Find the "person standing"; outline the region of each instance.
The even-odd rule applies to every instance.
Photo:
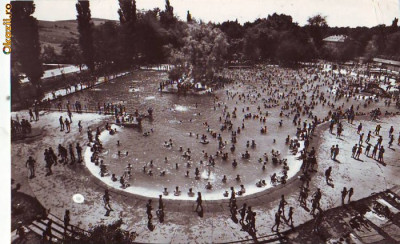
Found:
[[[52,174],[52,172],[51,168],[53,164],[53,156],[51,152],[48,150],[46,148],[44,153],[45,159],[45,163],[46,161],[45,167],[47,172],[45,176],[48,176]]]
[[[379,123],[376,127],[375,131],[375,135],[379,135],[381,127],[381,126]]]
[[[76,160],[72,144],[69,144],[69,151],[71,162],[72,165]]]
[[[274,227],[276,226],[276,232],[279,232],[279,226],[281,221],[280,216],[281,218],[281,212],[279,209],[278,212],[275,213],[275,223],[272,227],[271,230],[274,231]]]
[[[43,232],[43,239],[46,241],[50,241],[48,242],[52,243],[52,220],[49,220],[47,224],[46,228]]]
[[[369,131],[367,137],[366,141],[364,142],[368,143],[369,143],[369,142],[371,138],[371,131]]]
[[[360,133],[362,129],[362,123],[360,123],[358,127],[357,134],[361,134]]]
[[[36,161],[31,157],[33,156],[29,156],[28,161],[27,159],[26,166],[28,167],[30,175],[29,174],[29,179],[31,179],[35,177],[35,167]]]
[[[35,121],[38,121],[39,119],[39,111],[37,106],[34,107],[35,117]]]
[[[334,157],[335,151],[335,147],[333,144],[330,150],[331,158],[332,159],[334,159],[335,155]]]
[[[236,218],[237,210],[236,199],[233,199],[230,203],[230,210],[231,216]]]
[[[68,106],[68,111],[67,112],[70,122],[71,124],[72,122],[72,113],[69,107]]]
[[[357,150],[356,155],[356,159],[360,159],[359,158],[362,153],[362,146],[360,145]]]
[[[392,125],[389,131],[389,137],[390,139],[394,131],[394,129]]]
[[[287,222],[289,224],[290,221],[290,225],[293,229],[293,218],[294,208],[292,207],[290,207],[289,210]]]
[[[164,210],[160,208],[160,205],[159,208],[156,212],[156,214],[158,218],[160,223],[163,223],[164,221]]]
[[[255,233],[256,231],[255,225],[256,219],[256,213],[254,212],[252,212],[250,223],[250,227],[252,232]]]
[[[162,195],[159,195],[159,207],[158,208],[162,210],[164,210],[164,206],[162,198]]]
[[[35,118],[33,114],[32,109],[29,109],[30,122],[33,122],[31,121],[35,120]]]
[[[313,199],[316,203],[317,208],[320,208],[320,200],[322,196],[322,194],[320,188],[317,188],[317,190],[313,195]]]
[[[383,157],[385,150],[383,146],[381,146],[379,150],[378,159],[379,162],[383,163],[384,162]]]
[[[345,186],[341,192],[342,204],[342,205],[346,204],[344,202],[346,197],[348,193],[347,189]]]
[[[397,145],[400,145],[400,131],[399,133],[398,138],[397,142],[398,140]]]
[[[300,206],[302,206],[306,208],[307,208],[307,201],[306,201],[308,197],[308,189],[304,187],[302,187],[301,190],[299,198]]]
[[[110,197],[109,192],[106,188],[104,195],[103,196],[104,208],[108,211],[113,211],[113,210],[110,204]]]
[[[317,233],[319,233],[319,228],[321,224],[323,217],[323,213],[322,209],[319,209],[319,210],[315,218],[315,220],[312,232]]]
[[[310,214],[313,215],[315,214],[315,210],[319,209],[318,208],[318,204],[319,204],[317,200],[318,199],[313,198],[311,201],[312,205],[312,210],[311,208]]]
[[[251,221],[253,214],[253,210],[252,212],[251,206],[248,206],[246,219],[246,223],[252,222]]]
[[[247,205],[245,202],[242,207],[239,211],[240,217],[241,215],[240,223],[243,224],[244,222],[244,220],[246,212]]]
[[[361,133],[359,137],[359,143],[358,143],[361,147],[363,143],[364,133]]]
[[[382,136],[379,136],[378,141],[377,139],[377,144],[379,148],[381,147],[383,139]]]
[[[200,212],[201,212],[203,211],[202,202],[201,192],[198,192],[198,196],[196,200],[197,206],[196,205],[196,210],[194,211],[199,212],[198,210],[200,207]]]
[[[287,203],[284,197],[284,195],[281,195],[281,199],[279,204],[278,211],[282,210],[282,214],[285,215],[284,210],[285,205],[287,205]]]
[[[389,145],[389,147],[390,149],[394,141],[394,136],[392,133],[390,136]]]
[[[64,121],[61,115],[59,119],[60,127],[60,131],[63,131],[64,129]]]
[[[365,151],[365,155],[368,157],[369,156],[369,152],[371,148],[371,144],[368,144]]]
[[[82,148],[79,143],[79,141],[76,146],[77,153],[78,159],[79,164],[82,160]]]
[[[325,176],[327,185],[330,185],[331,177],[332,167],[329,167],[325,172]]]
[[[146,212],[149,222],[152,218],[152,213],[151,215],[152,208],[151,203],[152,205],[152,201],[153,200],[149,199],[147,204],[146,205]]]
[[[70,224],[70,212],[67,208],[67,210],[65,210],[64,221],[64,233],[66,234],[67,229]]]
[[[351,187],[348,192],[348,203],[350,203],[352,195],[353,195],[354,191],[352,187]]]
[[[66,118],[65,117],[65,121],[66,131],[67,129],[66,133],[69,133],[70,131],[70,123],[68,119]]]
[[[81,134],[82,130],[81,119],[80,121],[79,119],[78,124],[79,131]]]
[[[334,150],[333,160],[337,161],[336,160],[336,158],[339,154],[339,148],[337,144]]]
[[[375,159],[376,159],[376,154],[378,150],[378,144],[376,144],[373,149],[371,157]]]
[[[231,205],[231,200],[232,202],[235,198],[236,193],[235,192],[233,187],[231,187],[231,194],[229,206]]]
[[[357,144],[355,144],[352,148],[352,156],[350,157],[355,158],[355,155],[357,151]]]

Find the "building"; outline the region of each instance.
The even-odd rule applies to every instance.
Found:
[[[332,49],[340,48],[342,47],[345,41],[348,37],[344,35],[334,35],[327,37],[323,39],[324,45],[328,48],[334,48]]]
[[[373,61],[375,65],[379,66],[383,69],[393,71],[398,74],[400,71],[400,61],[391,60],[379,58],[373,58]]]
[[[344,43],[344,42],[348,37],[345,35],[333,35],[328,37],[327,37],[322,40],[326,43]]]

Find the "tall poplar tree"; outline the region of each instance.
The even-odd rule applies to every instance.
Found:
[[[93,35],[93,25],[91,21],[91,15],[89,1],[79,0],[77,4],[76,3],[77,16],[79,36],[79,42],[82,52],[84,62],[92,73],[95,69],[94,58]]]
[[[120,18],[121,28],[119,39],[119,50],[120,56],[118,62],[120,66],[130,66],[133,62],[135,58],[136,54],[137,30],[137,22],[138,16],[137,18],[136,0],[118,0],[120,8],[118,9],[118,13]]]
[[[165,9],[164,11],[160,12],[160,22],[163,26],[164,27],[168,29],[175,23],[177,19],[175,18],[173,10],[174,9],[171,5],[169,0],[166,0]]]
[[[120,8],[119,7],[118,12],[120,19],[120,23],[123,24],[128,23],[135,24],[137,20],[136,5],[136,1],[134,0],[118,0]]]
[[[29,80],[35,89],[36,98],[40,98],[43,94],[41,78],[44,73],[40,57],[41,49],[39,39],[38,26],[38,22],[36,18],[31,15],[35,12],[35,5],[33,1],[12,1],[12,17],[11,21],[12,29],[12,50],[11,54],[12,72],[12,88],[19,89],[19,73],[25,73]]]

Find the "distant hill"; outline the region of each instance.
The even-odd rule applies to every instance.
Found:
[[[61,43],[67,39],[72,38],[78,41],[79,35],[77,27],[77,21],[75,20],[50,21],[38,20],[39,30],[39,38],[42,48],[46,45],[53,46],[57,54],[61,54]],[[93,18],[92,20],[95,26],[102,24],[111,20]],[[117,22],[119,21],[114,21]]]

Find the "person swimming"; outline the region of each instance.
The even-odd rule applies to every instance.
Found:
[[[174,193],[175,196],[180,196],[181,192],[179,189],[179,186],[176,186]]]

